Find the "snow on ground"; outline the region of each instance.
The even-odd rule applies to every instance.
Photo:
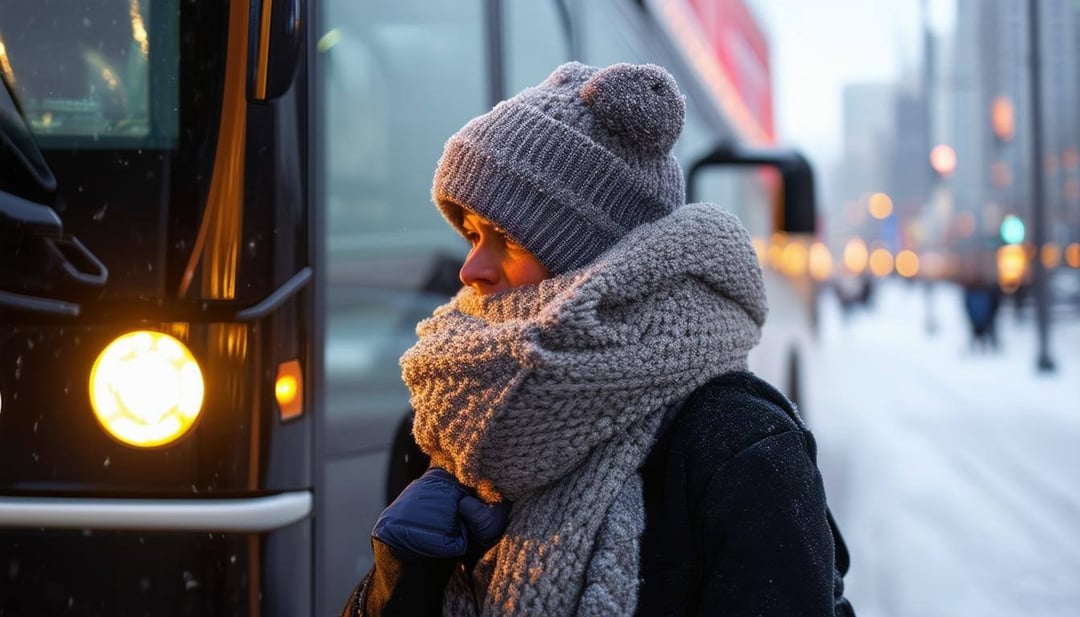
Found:
[[[823,297],[820,355],[808,368],[811,382],[806,407],[819,444],[819,458],[830,501],[853,556],[847,594],[861,617],[1080,616],[1080,314],[1061,315],[1051,328],[1051,350],[1059,368],[1053,376],[1035,372],[1036,331],[1030,313],[1020,322],[1010,306],[1001,311],[998,322],[1001,352],[972,352],[958,288],[938,285],[930,296],[939,331],[932,337],[925,334],[927,298],[923,287],[890,280],[879,287],[873,306],[844,320],[833,297]]]

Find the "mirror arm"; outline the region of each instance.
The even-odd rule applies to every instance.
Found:
[[[783,221],[781,226],[783,230],[798,233],[813,233],[816,228],[816,205],[813,172],[807,159],[796,150],[746,148],[727,141],[719,144],[714,149],[695,161],[689,168],[686,175],[687,203],[698,201],[696,177],[703,168],[714,166],[768,166],[777,169],[782,176],[784,195]]]

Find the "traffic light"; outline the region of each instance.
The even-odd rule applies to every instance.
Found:
[[[1009,245],[1017,245],[1023,243],[1025,236],[1025,226],[1021,219],[1014,215],[1008,215],[1002,221],[1000,227],[1000,235],[1003,242]]]

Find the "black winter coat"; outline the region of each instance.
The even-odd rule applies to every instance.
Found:
[[[644,482],[646,526],[641,545],[641,581],[636,615],[706,615],[770,617],[854,616],[843,594],[843,576],[848,566],[848,553],[827,509],[813,438],[784,395],[748,372],[721,375],[695,391],[684,404],[666,415],[657,441],[640,471]],[[342,615],[438,615],[444,585],[456,563],[406,560],[376,541],[374,568],[354,591]]]

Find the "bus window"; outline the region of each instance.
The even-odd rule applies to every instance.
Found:
[[[764,168],[731,166],[729,167],[713,167],[702,170],[698,179],[696,200],[715,203],[739,217],[756,245],[769,239],[774,229],[773,188],[763,179],[766,174],[777,173]],[[691,161],[695,159],[679,157],[682,162]]]
[[[179,125],[178,94],[179,48],[177,28],[178,0],[97,0],[73,5],[57,0],[42,0],[34,3],[4,3],[0,8],[0,70],[15,88],[29,124],[43,148],[77,146],[81,148],[125,147],[130,149],[172,147],[176,139]]]
[[[564,27],[557,0],[510,0],[504,3],[504,12],[506,67],[506,94],[511,95],[540,82],[548,76],[555,67],[571,59],[569,33]]]
[[[465,243],[447,228],[430,199],[431,178],[445,139],[471,117],[485,111],[488,93],[481,2],[430,3],[419,0],[394,2],[344,0],[329,3],[323,32],[325,136],[325,202],[329,275],[329,315],[326,350],[330,416],[401,415],[407,403],[397,364],[398,355],[412,342],[416,315],[423,315],[447,295],[431,294],[431,277],[441,275],[442,255],[464,256]],[[335,384],[357,394],[335,397]],[[366,436],[379,440],[378,432]]]
[[[644,27],[640,16],[641,9],[637,3],[620,0],[589,0],[575,3],[574,8],[578,11],[581,24],[584,28],[581,38],[584,47],[583,51],[586,63],[597,66],[605,66],[619,62],[638,63],[653,61],[650,50],[645,49],[645,38],[642,31]]]
[[[417,246],[443,245],[453,240],[429,198],[432,173],[446,137],[486,107],[485,44],[480,2],[431,3],[418,0],[389,2],[344,0],[328,3],[322,59],[325,74],[326,186],[330,251],[333,262],[347,254],[362,257],[406,252]],[[394,287],[410,287],[383,279],[379,283]]]
[[[370,564],[369,532],[384,504],[388,446],[409,409],[408,392],[401,380],[398,358],[415,340],[415,324],[460,287],[457,275],[467,244],[448,227],[429,197],[433,174],[445,140],[471,118],[484,112],[490,104],[484,1],[435,2],[424,0],[330,0],[324,7],[318,50],[322,76],[323,202],[326,253],[325,412],[322,429],[321,522],[318,556],[322,602],[337,607]]]

